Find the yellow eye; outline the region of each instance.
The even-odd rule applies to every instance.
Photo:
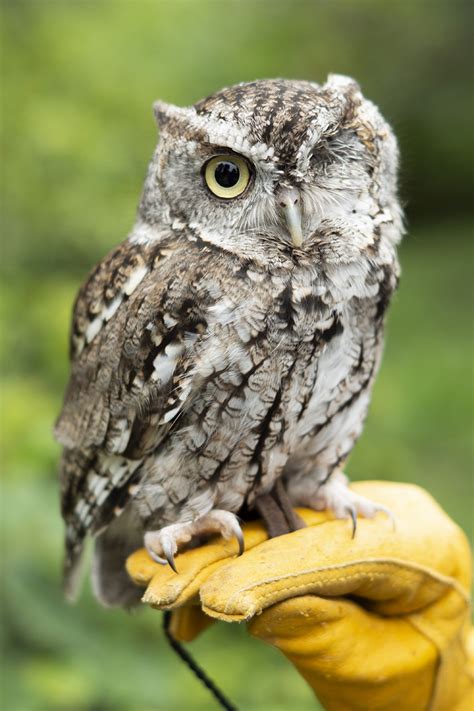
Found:
[[[204,166],[204,179],[207,186],[212,193],[220,198],[229,199],[234,198],[242,194],[249,184],[251,176],[247,161],[238,155],[222,155],[211,158]]]

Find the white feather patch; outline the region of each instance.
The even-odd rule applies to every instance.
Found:
[[[100,494],[106,486],[108,481],[106,477],[97,475],[94,471],[88,476],[88,487],[90,492],[96,497],[100,495]]]
[[[158,381],[163,384],[170,380],[174,372],[176,365],[176,360],[160,353],[153,361],[154,370],[151,376],[151,380]]]
[[[131,434],[131,428],[127,419],[123,418],[116,423],[116,432],[111,440],[109,447],[113,450],[111,451],[119,452],[123,452],[126,448],[128,444]]]
[[[94,320],[90,322],[86,330],[85,334],[86,342],[90,343],[100,331],[102,327],[104,322],[103,323],[102,315],[98,315]]]
[[[140,283],[149,270],[146,266],[140,266],[132,272],[127,281],[123,287],[123,291],[126,295],[130,296]]]
[[[178,405],[178,406],[166,412],[161,421],[162,423],[166,423],[170,421],[174,418],[175,415],[177,415],[181,408],[181,404]]]
[[[123,300],[123,297],[120,293],[109,305],[107,308],[103,310],[101,315],[104,321],[108,321],[115,314]]]
[[[166,327],[170,329],[174,327],[178,322],[179,321],[175,318],[170,316],[170,315],[166,313],[164,314],[163,315],[163,321]]]

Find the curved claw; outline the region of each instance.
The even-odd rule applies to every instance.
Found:
[[[232,518],[228,525],[227,531],[223,532],[224,538],[230,538],[233,534],[237,540],[239,548],[238,557],[242,555],[245,549],[245,545],[242,530],[240,525],[241,521],[236,515],[232,515],[231,514]]]
[[[241,526],[236,526],[235,535],[237,539],[239,547],[238,557],[239,556],[240,556],[244,553],[245,547],[244,539],[242,531],[240,527]]]
[[[225,516],[225,523],[224,528],[221,528],[221,533],[225,539],[230,540],[234,535],[237,540],[239,549],[238,552],[238,556],[242,555],[245,549],[244,539],[240,523],[243,521],[237,516],[228,512],[222,512]]]
[[[169,540],[164,540],[162,544],[163,551],[167,561],[170,566],[175,573],[178,574],[178,571],[175,563],[174,556],[173,543]]]
[[[350,516],[352,521],[352,533],[351,538],[354,539],[356,533],[357,525],[357,515],[356,510],[354,506],[349,506],[345,509]]]

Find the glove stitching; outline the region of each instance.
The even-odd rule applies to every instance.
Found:
[[[368,559],[353,561],[349,563],[304,571],[297,573],[293,573],[275,578],[239,589],[228,599],[224,609],[225,614],[232,607],[235,599],[244,594],[283,580],[317,574],[324,572],[335,571],[363,564],[372,563],[389,567],[397,565],[397,575],[408,579],[410,572],[424,573],[429,583],[437,582],[446,587],[454,588],[469,605],[469,597],[458,581],[426,568],[418,564],[410,564],[395,558],[389,559]],[[319,588],[329,582],[333,582],[334,578],[327,577],[311,583],[298,583],[281,588],[278,592],[289,592],[293,590],[301,590],[305,587],[310,586]],[[363,577],[363,573],[357,572],[337,579],[341,582],[345,582],[354,578]],[[261,593],[260,598],[264,600],[273,596],[275,592]],[[371,577],[384,577],[387,573],[375,571],[371,573]]]

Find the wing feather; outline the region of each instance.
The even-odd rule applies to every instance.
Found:
[[[72,579],[84,536],[89,532],[97,532],[122,510],[130,494],[129,487],[139,479],[140,465],[144,456],[159,445],[178,414],[177,391],[189,365],[189,346],[206,329],[205,311],[210,301],[195,293],[198,280],[189,268],[189,243],[172,235],[152,246],[123,243],[95,268],[81,289],[75,303],[71,336],[72,370],[61,413],[56,423],[55,436],[64,447],[61,470],[62,511],[67,524],[66,541],[66,578]]]

